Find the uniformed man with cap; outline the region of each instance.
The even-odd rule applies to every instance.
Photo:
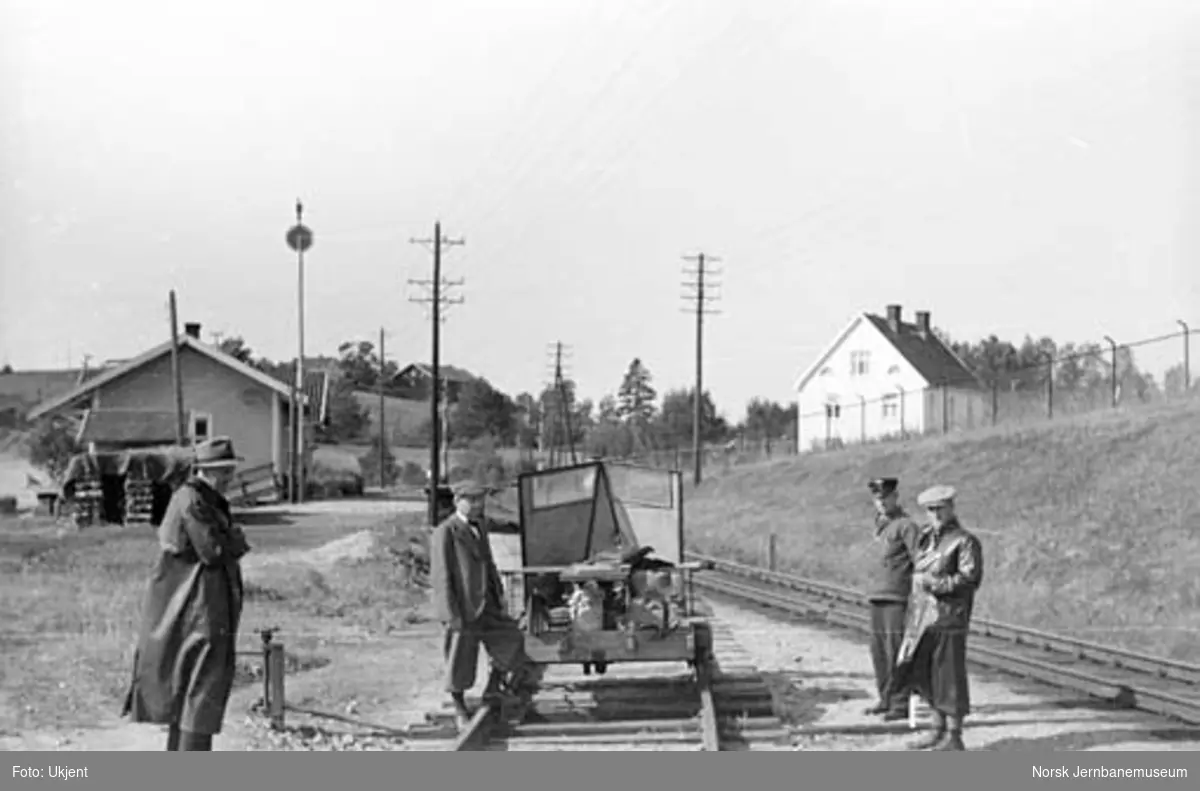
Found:
[[[445,628],[444,655],[446,666],[445,686],[452,699],[457,727],[462,729],[473,714],[465,702],[465,693],[475,684],[480,642],[484,645],[491,661],[492,669],[484,695],[485,700],[498,697],[505,686],[527,703],[536,688],[538,671],[525,652],[524,636],[517,623],[505,610],[503,585],[491,550],[484,512],[484,503],[489,487],[469,479],[452,486],[456,510],[436,527],[430,538],[430,577],[435,610]]]
[[[956,492],[954,487],[939,485],[922,492],[917,502],[930,515],[930,524],[923,529],[918,539],[911,596],[904,637],[897,661],[896,677],[898,685],[911,687],[928,703],[934,714],[934,728],[930,736],[911,745],[913,749],[964,750],[961,734],[964,719],[970,711],[969,687],[966,663],[967,638],[975,594],[983,579],[983,554],[979,540],[959,524],[954,507]]]
[[[902,689],[894,688],[893,673],[904,630],[908,599],[911,591],[913,562],[920,528],[899,505],[898,479],[889,477],[869,480],[868,487],[873,496],[877,512],[874,522],[874,557],[867,597],[870,606],[872,634],[871,653],[879,698],[877,704],[866,710],[866,714],[882,714],[885,721],[901,720],[908,716]]]

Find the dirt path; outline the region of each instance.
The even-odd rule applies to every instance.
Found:
[[[884,723],[861,712],[875,702],[874,679],[866,644],[843,632],[828,631],[796,623],[787,624],[727,603],[712,601],[713,613],[726,621],[748,655],[770,681],[778,707],[797,728],[796,750],[900,750],[915,737],[906,723]],[[1200,728],[1194,729],[1143,713],[1108,709],[1071,693],[1024,683],[1002,675],[971,675],[972,713],[963,736],[968,750],[1200,750]]]

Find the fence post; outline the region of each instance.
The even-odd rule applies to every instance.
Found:
[[[866,422],[866,397],[860,394],[860,440],[861,444],[865,444],[867,439]]]
[[[991,422],[993,427],[997,424],[998,406],[998,380],[993,379],[991,383],[992,407]]]
[[[1048,366],[1047,379],[1047,414],[1048,418],[1053,419],[1054,376],[1054,356],[1047,353]]]
[[[272,729],[277,730],[283,730],[285,722],[285,694],[284,679],[285,675],[284,648],[283,644],[271,642],[268,649],[267,676],[270,689],[268,701],[268,712]]]
[[[1104,339],[1111,347],[1111,404],[1112,408],[1116,408],[1118,403],[1118,388],[1117,365],[1117,343],[1110,337],[1105,334]]]
[[[1181,320],[1176,321],[1182,327],[1183,345],[1183,376],[1184,380],[1183,389],[1185,395],[1190,388],[1190,364],[1189,341],[1190,330],[1187,324]]]
[[[777,539],[776,534],[772,533],[766,537],[766,566],[769,571],[774,572],[777,570]]]

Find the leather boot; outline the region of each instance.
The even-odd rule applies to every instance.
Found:
[[[929,749],[934,751],[964,751],[965,747],[962,741],[961,735],[962,725],[962,718],[953,716],[948,718],[948,723],[947,730],[943,738],[934,746]]]
[[[488,680],[482,695],[482,699],[485,705],[489,705],[501,702],[504,696],[505,682],[504,673],[500,668],[493,666],[491,669]]]
[[[947,724],[946,717],[940,712],[934,711],[933,716],[934,716],[933,729],[927,736],[908,745],[908,749],[913,750],[929,750],[940,743],[945,737],[947,732]]]

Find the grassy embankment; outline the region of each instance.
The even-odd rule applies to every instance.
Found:
[[[141,601],[156,551],[153,530],[98,526],[60,536],[47,520],[4,519],[0,524],[0,664],[0,733],[45,728],[89,727],[117,716],[128,681]],[[350,516],[284,516],[267,525],[265,515],[253,516],[245,529],[254,548],[243,566],[248,595],[238,648],[253,652],[260,643],[255,628],[279,627],[286,645],[288,671],[318,668],[338,659],[337,641],[384,637],[423,621],[424,594],[404,588],[404,571],[388,548],[404,548],[422,515],[405,515],[384,520],[379,514]],[[255,682],[260,664],[256,656],[239,659],[239,687]],[[341,537],[341,548],[317,549]]]
[[[964,435],[870,446],[738,468],[705,482],[686,503],[689,540],[697,550],[761,564],[767,534],[776,533],[780,570],[857,587],[865,583],[871,558],[871,504],[864,484],[871,476],[894,475],[901,479],[903,505],[916,514],[915,496],[925,487],[941,482],[958,487],[960,520],[982,539],[985,556],[985,578],[976,611],[983,616],[1180,659],[1200,661],[1200,498],[1195,472],[1200,466],[1200,404],[1192,400],[1132,411],[1103,413],[1007,430],[1000,428]]]

